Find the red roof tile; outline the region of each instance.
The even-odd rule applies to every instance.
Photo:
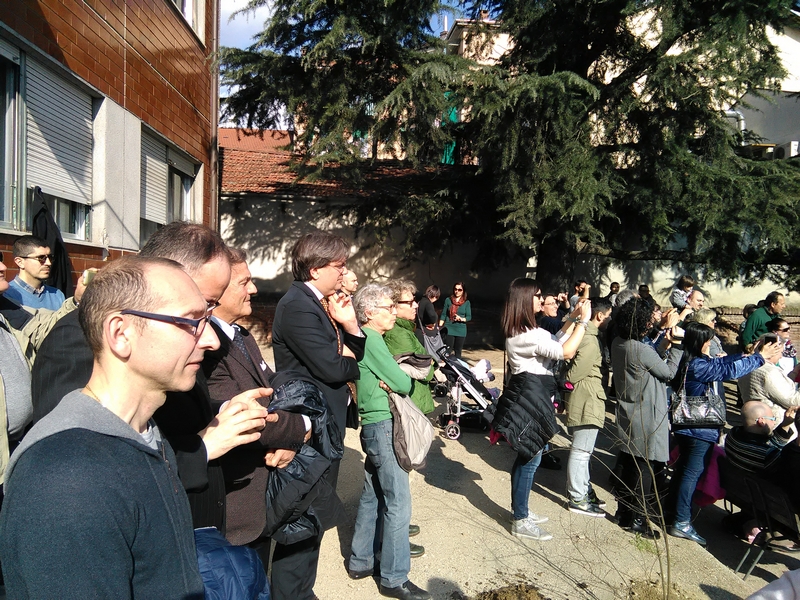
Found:
[[[261,130],[259,136],[259,130],[253,130],[238,128],[218,128],[219,147],[243,150],[288,152],[284,147],[290,144],[290,132],[277,130]]]
[[[451,174],[452,169],[445,167],[415,170],[398,161],[380,161],[362,166],[362,185],[354,184],[339,178],[338,168],[333,164],[326,168],[328,179],[297,182],[297,175],[292,169],[292,160],[299,160],[299,156],[281,147],[289,143],[288,131],[264,131],[263,138],[257,135],[245,135],[245,130],[231,128],[221,129],[219,131],[221,186],[221,194],[242,194],[246,193],[313,198],[350,198],[367,197],[375,194],[404,196],[419,193],[432,193],[447,185],[439,178],[446,173]]]
[[[220,149],[222,179],[221,190],[223,194],[249,193],[264,194],[289,194],[294,196],[317,197],[351,197],[359,195],[357,191],[347,187],[336,181],[316,181],[312,183],[296,183],[297,176],[291,169],[292,154],[286,152],[258,152],[226,148]]]

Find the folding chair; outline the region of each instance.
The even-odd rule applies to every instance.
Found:
[[[776,540],[789,539],[796,542],[800,539],[800,522],[786,493],[778,486],[770,482],[747,474],[744,478],[744,483],[749,491],[752,502],[751,507],[758,525],[762,530],[749,547],[735,570],[737,574],[754,548],[758,548],[758,552],[756,557],[745,574],[743,580],[747,578],[758,563],[766,550],[771,549],[771,541]]]

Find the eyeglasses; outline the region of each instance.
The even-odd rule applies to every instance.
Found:
[[[454,288],[454,291],[463,291],[463,288]]]
[[[557,306],[557,302],[553,301],[546,301],[545,303],[544,301],[544,306]],[[537,297],[539,297],[538,295]]]
[[[343,273],[346,269],[346,263],[341,265],[336,265],[331,263],[331,264],[326,265],[337,270],[340,274]]]
[[[27,259],[32,259],[37,261],[41,264],[44,265],[48,260],[52,263],[55,257],[54,254],[44,254],[46,255],[27,256],[22,258]]]
[[[400,300],[395,303],[396,304],[401,304],[411,306],[417,301],[413,299],[410,300]]]
[[[177,325],[186,325],[192,328],[192,335],[196,337],[202,334],[211,316],[210,311],[203,317],[199,319],[194,319],[183,317],[146,312],[128,309],[124,309],[119,313],[123,315],[130,315],[152,320],[160,321]]]
[[[790,327],[788,325],[786,328],[782,328],[777,330],[779,332],[788,332],[790,331]]]
[[[379,309],[384,309],[391,313],[392,312],[396,312],[397,308],[395,304],[390,304],[392,305],[379,305],[374,308]]]
[[[766,416],[762,416],[761,419],[772,421],[776,421],[777,419],[777,417],[773,416],[768,417]]]

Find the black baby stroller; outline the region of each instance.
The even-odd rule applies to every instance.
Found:
[[[494,375],[490,372],[491,366],[487,360],[482,359],[476,367],[471,368],[468,364],[454,356],[448,355],[448,349],[444,347],[438,350],[438,354],[443,362],[440,368],[447,381],[446,386],[447,408],[440,416],[440,425],[444,428],[445,434],[449,439],[456,440],[461,436],[461,419],[467,419],[483,426],[483,413],[490,405],[494,404],[499,395],[499,390],[493,388],[487,389],[482,383],[494,380]]]

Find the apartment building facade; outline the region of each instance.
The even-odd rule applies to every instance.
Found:
[[[30,203],[35,189],[39,188],[64,237],[75,271],[139,248],[159,226],[180,218],[216,226],[216,139],[218,112],[218,77],[213,58],[218,48],[218,0],[17,0],[0,11],[0,211],[0,249],[9,249],[16,238],[31,231]]]

